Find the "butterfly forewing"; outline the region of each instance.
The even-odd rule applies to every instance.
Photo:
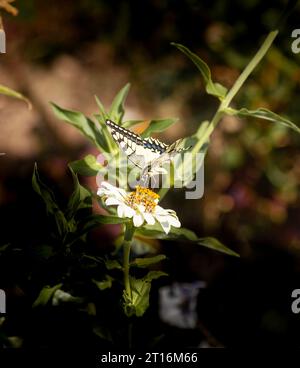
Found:
[[[151,162],[156,159],[165,151],[168,146],[161,142],[155,139],[151,138],[142,139],[141,137],[134,133],[116,124],[110,120],[106,120],[106,124],[113,138],[121,149],[136,166],[143,168]]]

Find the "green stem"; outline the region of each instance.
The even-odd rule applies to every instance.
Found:
[[[260,48],[252,59],[240,75],[229,92],[227,94],[220,107],[224,109],[224,108],[228,107],[230,103],[239,90],[242,86],[246,80],[265,55],[271,46],[278,33],[278,31],[277,30],[269,33],[267,37]]]
[[[131,297],[131,288],[129,275],[130,267],[130,252],[131,244],[134,232],[134,227],[131,221],[127,223],[126,224],[125,232],[124,236],[123,251],[123,260],[124,280],[124,285],[126,293],[130,299]]]

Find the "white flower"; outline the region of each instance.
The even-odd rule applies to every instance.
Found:
[[[106,206],[117,205],[117,213],[120,218],[124,218],[125,217],[133,219],[133,223],[135,227],[139,227],[146,223],[149,225],[154,225],[156,221],[160,224],[165,233],[168,234],[171,228],[171,226],[179,228],[181,225],[175,212],[175,211],[169,209],[165,209],[158,205],[159,195],[147,188],[137,186],[135,191],[128,193],[124,190],[116,187],[106,182],[102,182],[100,187],[97,192],[98,195],[104,199]]]

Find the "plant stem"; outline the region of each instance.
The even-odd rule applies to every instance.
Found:
[[[246,80],[265,55],[271,46],[278,33],[278,31],[277,30],[269,33],[267,37],[260,48],[252,59],[240,75],[229,92],[227,94],[221,105],[223,109],[227,107],[228,107],[234,96],[235,96]]]
[[[269,33],[267,37],[260,48],[252,59],[243,71],[239,76],[232,87],[229,91],[224,99],[220,104],[218,109],[213,117],[204,134],[201,138],[197,143],[199,150],[206,141],[207,141],[224,114],[224,110],[228,107],[232,100],[238,92],[249,76],[264,56],[272,44],[274,40],[278,33],[277,30]]]
[[[134,232],[134,227],[132,223],[132,221],[128,222],[125,226],[126,226],[125,230],[123,248],[123,260],[124,280],[124,285],[126,293],[127,294],[130,299],[131,297],[131,288],[129,275],[130,265],[129,267],[130,256],[130,252],[131,244]]]

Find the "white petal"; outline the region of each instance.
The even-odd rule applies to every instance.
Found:
[[[121,201],[120,203],[120,200],[113,197],[110,197],[106,199],[105,203],[107,206],[114,205],[118,205],[122,203]]]
[[[125,217],[124,214],[125,216],[124,211],[124,207],[121,203],[117,208],[117,211],[118,217],[123,218],[121,217]]]
[[[144,212],[143,215],[144,218],[147,223],[147,224],[152,225],[156,224],[155,223],[155,219],[154,216],[150,213]]]
[[[178,216],[168,216],[168,220],[171,225],[175,227],[180,228],[181,226],[181,224],[178,218],[176,217]]]
[[[135,227],[138,227],[142,225],[144,221],[143,216],[140,214],[135,214],[133,217],[133,223]]]
[[[135,214],[136,212],[130,207],[126,205],[123,205],[123,208],[125,217],[132,218]]]
[[[126,191],[120,188],[114,186],[107,182],[103,181],[101,184],[100,188],[98,190],[99,195],[101,195],[105,194],[109,196],[114,196],[119,198],[123,198],[127,195]]]
[[[168,234],[171,228],[171,226],[166,217],[167,216],[158,216],[156,217],[163,229],[166,234]]]
[[[158,204],[155,208],[155,215],[168,215],[168,214],[167,210],[166,210],[160,206]]]
[[[98,188],[97,193],[97,195],[101,197],[102,196],[105,194],[105,190],[102,188]]]

